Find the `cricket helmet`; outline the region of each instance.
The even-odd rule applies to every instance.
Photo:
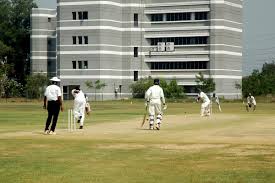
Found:
[[[159,85],[160,82],[159,79],[154,79],[154,85]]]

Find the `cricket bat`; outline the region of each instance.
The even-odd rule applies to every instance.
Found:
[[[145,114],[144,112],[143,120],[141,124],[141,128],[142,128],[146,120],[147,115],[148,111],[147,113],[148,108],[148,104],[145,109]]]

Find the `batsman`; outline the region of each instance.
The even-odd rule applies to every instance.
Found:
[[[152,130],[154,129],[155,119],[156,116],[156,129],[159,130],[160,130],[162,119],[163,113],[163,109],[165,110],[167,107],[165,103],[165,99],[164,95],[163,90],[159,85],[160,83],[159,79],[154,79],[154,85],[152,86],[146,91],[145,96],[146,103],[145,104],[148,109],[149,115],[149,129]]]

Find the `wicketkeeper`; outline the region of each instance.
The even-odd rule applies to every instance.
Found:
[[[201,114],[202,118],[204,116],[210,116],[210,101],[207,95],[203,92],[199,90],[198,99],[197,97],[197,102],[200,100],[202,100],[203,103],[201,105]]]
[[[247,102],[246,109],[248,113],[249,109],[250,108],[253,106],[253,111],[255,111],[256,107],[256,100],[255,99],[251,94],[250,92],[247,98]]]
[[[145,95],[146,104],[146,108],[148,104],[149,120],[149,129],[153,130],[154,129],[155,115],[156,117],[156,129],[159,130],[161,125],[163,113],[162,110],[162,105],[165,110],[167,107],[165,103],[165,99],[164,95],[163,90],[159,85],[159,79],[154,79],[154,85],[149,88],[146,92]]]

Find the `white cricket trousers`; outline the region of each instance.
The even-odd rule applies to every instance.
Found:
[[[208,101],[201,104],[201,116],[205,116],[210,115],[210,110],[209,112],[210,108],[210,101]]]
[[[157,124],[161,124],[162,116],[162,109],[161,100],[159,99],[152,99],[149,104],[149,113],[150,121],[149,121],[151,125],[155,123],[154,122],[155,114],[157,117],[156,122]]]
[[[80,126],[83,126],[84,125],[85,113],[85,109],[86,101],[84,100],[74,100],[74,116],[76,120],[80,120],[79,119],[81,115],[80,124]]]

